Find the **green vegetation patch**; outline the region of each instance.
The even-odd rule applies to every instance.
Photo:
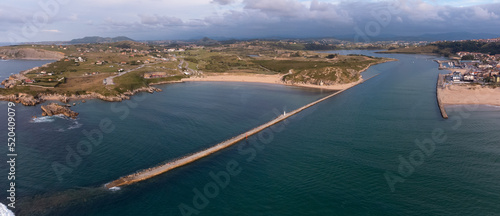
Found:
[[[366,68],[371,64],[374,64],[382,60],[373,58],[361,56],[350,56],[348,57],[343,57],[337,61],[333,63],[329,63],[329,65],[325,67],[307,68],[303,70],[294,70],[295,73],[284,76],[282,80],[293,83],[309,83],[319,85],[323,84],[328,85],[339,83],[346,83],[355,82],[359,80],[361,71]]]
[[[255,60],[252,62],[263,67],[269,70],[274,71],[280,73],[286,73],[290,71],[292,69],[296,71],[299,71],[307,69],[318,68],[323,68],[327,67],[332,66],[332,64],[328,62],[324,61],[306,61],[286,60]]]

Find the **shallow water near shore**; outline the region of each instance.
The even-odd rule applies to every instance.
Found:
[[[373,66],[364,73],[365,77],[380,75],[297,115],[279,126],[215,154],[152,179],[114,191],[102,190],[104,184],[117,178],[211,146],[266,122],[287,111],[293,110],[331,93],[327,91],[266,84],[196,82],[162,85],[163,92],[154,94],[140,93],[127,102],[111,103],[94,100],[72,107],[80,116],[75,120],[57,117],[45,118],[36,123],[32,117],[41,114],[41,108],[17,106],[16,130],[18,141],[17,187],[20,211],[16,215],[28,215],[33,212],[49,215],[182,215],[179,206],[183,204],[192,208],[201,215],[494,215],[500,212],[497,180],[500,176],[499,167],[500,114],[497,108],[486,106],[448,106],[449,120],[442,120],[436,103],[435,84],[438,72],[435,57],[418,55],[390,55],[374,54],[370,51],[341,51],[341,54],[357,53],[396,58],[400,61]],[[383,173],[389,172],[398,174],[400,156],[409,160],[411,153],[420,149],[414,142],[433,138],[436,129],[446,136],[446,141],[435,144],[435,151],[423,157],[412,173],[396,184],[393,193]],[[198,191],[205,193],[205,188],[215,182],[209,173],[227,172],[227,168],[234,160],[241,171],[235,175],[231,175],[225,187],[219,186],[216,196],[206,197],[206,203],[199,209],[192,203]],[[58,179],[52,167],[55,162],[68,166],[66,159],[68,148],[76,151],[81,141],[95,142],[90,153],[81,157],[81,162]],[[99,124],[103,121],[111,122],[114,128],[110,133],[104,133]],[[101,140],[94,138],[84,135],[99,129],[103,135]],[[6,110],[6,102],[0,102],[0,110]],[[7,173],[6,167],[1,166],[0,173]],[[0,131],[6,131],[6,124],[1,124]],[[0,133],[0,139],[6,139],[6,133]]]

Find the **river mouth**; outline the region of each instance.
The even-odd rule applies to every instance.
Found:
[[[168,160],[200,151],[258,126],[283,114],[323,97],[329,93],[274,85],[238,83],[182,83],[159,86],[165,91],[158,94],[141,93],[127,103],[109,103],[93,100],[73,109],[80,113],[79,128],[54,136],[58,128],[67,128],[71,122],[59,119],[49,123],[29,123],[34,113],[40,111],[34,107],[19,107],[19,131],[24,143],[20,150],[24,153],[20,160],[25,161],[19,168],[21,202],[29,203],[30,197],[40,197],[34,206],[26,204],[18,215],[37,210],[48,215],[137,215],[145,214],[182,215],[179,206],[188,206],[207,215],[261,214],[272,215],[309,215],[315,213],[349,215],[363,214],[380,215],[406,215],[479,214],[499,213],[496,195],[500,190],[497,186],[496,159],[500,155],[495,146],[499,137],[498,111],[492,108],[469,113],[469,118],[461,118],[460,127],[452,119],[467,109],[449,111],[449,121],[441,118],[436,102],[436,79],[438,72],[434,57],[415,55],[380,55],[397,58],[399,62],[390,62],[374,66],[365,72],[366,76],[381,74],[375,78],[338,95],[298,114],[285,125],[267,130],[262,136],[257,135],[199,161],[148,180],[113,191],[106,190],[102,185],[136,170],[147,169]],[[436,145],[436,150],[400,182],[396,183],[393,193],[384,176],[387,171],[399,175],[400,156],[410,163],[409,156],[420,148],[414,142],[432,139],[434,129],[442,129],[447,137],[446,141]],[[110,120],[115,128],[113,133],[103,133],[102,141],[93,147],[92,153],[81,157],[81,163],[74,168],[65,161],[70,148],[76,152],[80,141],[92,142],[87,134],[100,128],[99,123],[104,119]],[[73,172],[64,173],[60,182],[51,166],[55,162],[68,166]],[[210,202],[202,209],[192,204],[194,199],[200,193]],[[228,163],[230,170],[242,171],[218,183],[228,171]],[[371,55],[379,55],[364,51],[348,51]],[[50,197],[77,197],[74,199],[54,199]],[[98,142],[100,137],[94,134],[93,138]],[[215,195],[214,183],[219,190]]]

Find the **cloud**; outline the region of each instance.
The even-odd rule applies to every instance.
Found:
[[[317,0],[313,0],[309,2],[303,2],[296,0],[243,0],[239,7],[223,10],[218,13],[196,19],[184,20],[174,16],[142,14],[139,21],[121,25],[143,30],[154,29],[175,30],[176,34],[183,35],[230,37],[265,37],[272,36],[295,37],[328,37],[337,35],[354,34],[354,28],[364,29],[369,23],[381,23],[380,19],[388,22],[381,25],[380,34],[393,34],[400,35],[465,31],[476,32],[491,32],[492,28],[486,27],[500,24],[498,13],[500,13],[500,4],[460,7],[433,4],[418,0],[401,0],[389,2],[385,1],[355,2],[342,1],[336,2],[328,2]]]
[[[256,10],[273,16],[296,17],[304,14],[308,10],[305,6],[298,1],[294,0],[275,0],[271,1],[267,0],[245,0],[244,2],[245,6],[244,9],[251,10]]]
[[[142,24],[154,26],[164,26],[162,27],[171,26],[180,26],[184,25],[184,22],[180,19],[175,17],[155,15],[146,15],[142,14],[138,16],[141,18],[140,23]]]
[[[483,20],[497,19],[500,17],[497,15],[493,12],[489,12],[488,9],[476,6],[471,9],[473,11],[476,18]]]
[[[148,0],[143,2],[134,0],[115,0],[107,1],[89,0],[89,2],[73,2],[69,11],[61,9],[57,17],[52,17],[45,28],[56,29],[63,31],[60,37],[71,34],[85,35],[125,35],[139,39],[188,39],[201,36],[250,38],[255,37],[327,37],[354,34],[356,28],[364,30],[366,25],[380,24],[380,34],[410,35],[415,34],[453,32],[500,33],[500,29],[494,27],[500,25],[500,3],[495,0],[486,5],[473,2],[487,2],[483,0],[460,0],[456,3],[450,0],[443,1],[427,0],[358,0],[354,1],[340,0],[207,0],[174,1]],[[14,29],[19,33],[22,26],[32,20],[34,13],[40,11],[37,5],[26,3],[18,5],[6,2],[0,9],[0,42],[4,32]]]
[[[71,21],[77,21],[78,19],[78,14],[73,14],[69,16],[68,15],[68,19]]]
[[[236,2],[236,0],[213,0],[210,2],[214,4],[227,5],[232,4]]]
[[[50,33],[60,33],[62,32],[56,29],[43,29],[45,30],[41,30],[41,32]]]

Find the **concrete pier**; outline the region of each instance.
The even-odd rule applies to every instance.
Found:
[[[323,98],[308,104],[300,108],[288,113],[282,115],[258,127],[252,129],[228,140],[227,140],[207,149],[173,161],[169,162],[165,164],[144,170],[142,170],[130,175],[122,177],[109,183],[104,186],[109,189],[116,187],[125,186],[151,178],[164,173],[171,170],[188,164],[217,152],[235,144],[243,140],[248,137],[256,134],[261,131],[286,119],[306,109],[326,100],[339,94],[355,86],[350,87],[334,93]],[[359,83],[358,85],[372,78],[372,77]]]

